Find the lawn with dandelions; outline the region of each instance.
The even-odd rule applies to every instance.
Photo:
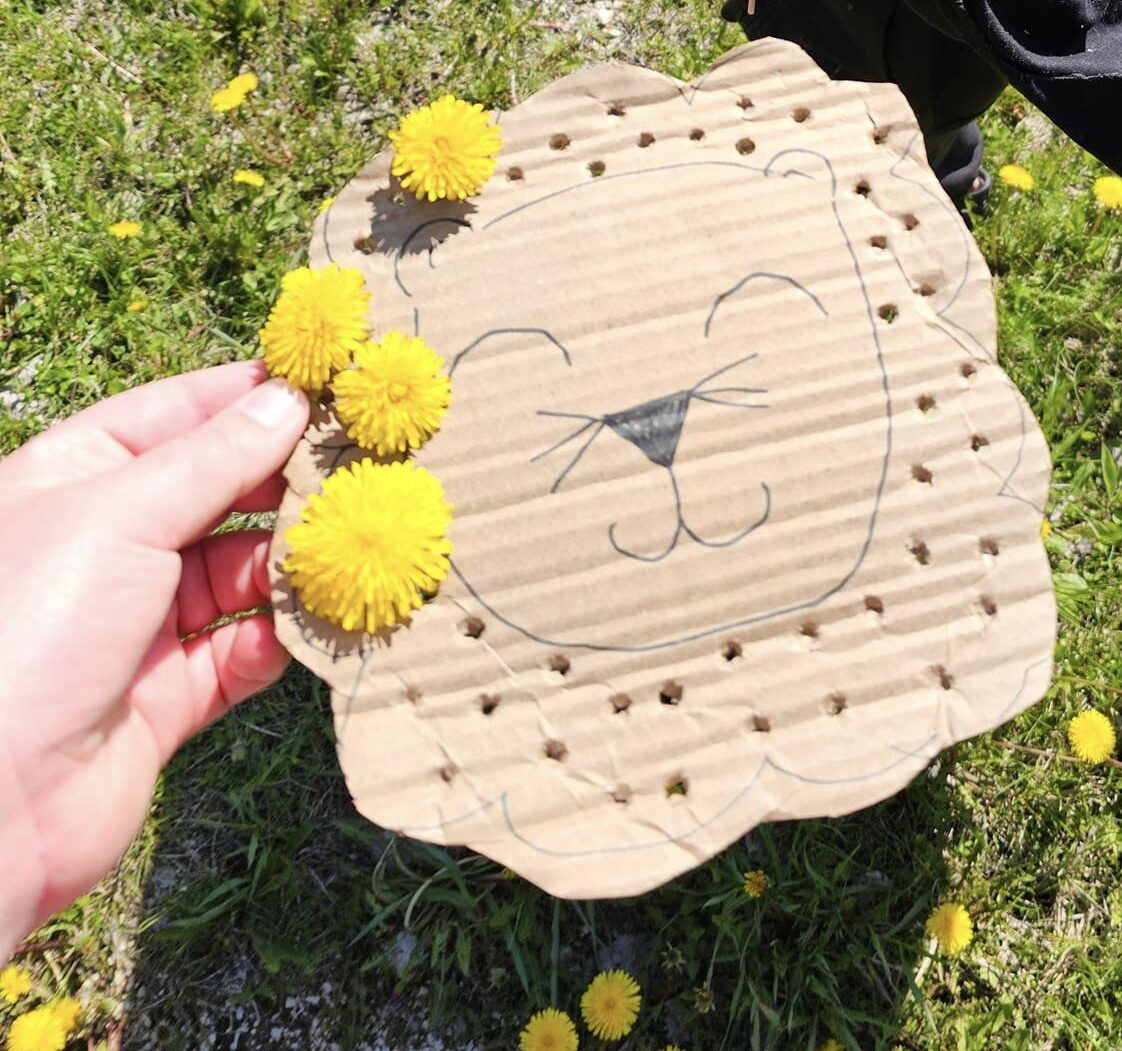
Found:
[[[408,1048],[443,1032],[447,1047],[594,1049],[708,1051],[725,1047],[819,1051],[1104,1049],[1122,1046],[1122,829],[1117,731],[1122,696],[1122,451],[1122,181],[1073,146],[1012,92],[984,119],[994,186],[991,215],[975,219],[975,235],[996,276],[1002,364],[1028,398],[1050,444],[1056,472],[1042,537],[1053,567],[1061,618],[1055,683],[1046,700],[993,734],[952,748],[900,796],[848,818],[762,827],[699,870],[642,899],[607,903],[556,902],[482,857],[383,837],[351,810],[335,759],[326,690],[301,669],[192,743],[162,779],[150,820],[117,874],[26,940],[11,968],[0,969],[0,1046],[191,1050],[199,1047]],[[68,412],[132,385],[191,368],[262,354],[313,390],[354,359],[342,392],[377,397],[361,376],[374,344],[393,357],[392,340],[347,322],[367,312],[352,288],[321,319],[351,341],[341,358],[293,356],[294,330],[322,298],[281,282],[301,268],[313,218],[396,130],[412,192],[469,192],[490,173],[494,144],[480,118],[584,63],[623,57],[689,77],[741,38],[715,18],[716,0],[435,0],[430,4],[199,0],[141,11],[125,0],[92,0],[82,12],[18,1],[1,9],[0,164],[5,253],[0,254],[0,449],[7,450]],[[429,422],[380,431],[358,407],[349,426],[369,440],[413,447],[438,420],[444,392],[422,381],[417,396]],[[427,167],[423,121],[440,117],[474,155],[455,172]],[[633,981],[590,1008],[596,1036],[581,1003],[598,975],[620,972]],[[401,123],[450,93],[470,107]]]

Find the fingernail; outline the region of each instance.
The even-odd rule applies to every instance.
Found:
[[[266,427],[278,428],[290,425],[307,412],[307,400],[303,392],[296,390],[283,380],[278,378],[273,378],[253,390],[243,401],[240,407],[245,414]]]

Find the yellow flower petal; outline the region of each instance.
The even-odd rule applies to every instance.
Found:
[[[10,1004],[14,1004],[31,990],[32,983],[32,977],[29,971],[14,965],[7,965],[0,973],[0,996]]]
[[[391,169],[393,175],[400,177],[402,187],[415,193],[416,198],[461,200],[478,192],[494,172],[502,141],[499,127],[490,123],[490,117],[479,104],[472,104],[447,95],[405,117],[397,130],[389,134],[396,152]]]
[[[421,338],[408,336],[398,331],[389,331],[379,343],[369,342],[355,352],[355,368],[338,373],[332,385],[336,398],[335,409],[349,436],[364,448],[386,455],[419,448],[439,427],[450,402],[450,379],[441,373],[444,362]]]
[[[1116,211],[1122,210],[1122,177],[1115,175],[1107,175],[1097,179],[1094,185],[1094,193],[1097,200],[1103,208]]]
[[[240,94],[244,96],[249,92],[255,90],[259,83],[256,75],[251,72],[246,72],[236,76],[229,81],[226,86],[226,90]]]
[[[245,92],[233,89],[228,86],[215,92],[210,98],[210,107],[216,113],[223,113],[231,111],[244,103],[246,98]]]
[[[137,313],[146,310],[149,304],[147,300],[143,299],[137,299],[129,302],[126,308],[127,313]]]
[[[1045,517],[1042,521],[1040,529],[1040,535],[1042,539],[1046,539],[1051,535],[1053,528],[1050,520]]]
[[[520,1034],[519,1051],[578,1051],[578,1036],[572,1019],[564,1012],[551,1008],[535,1013]]]
[[[362,273],[354,268],[341,269],[334,264],[322,269],[298,268],[285,275],[281,284],[282,291],[260,335],[265,363],[271,373],[285,378],[294,386],[307,390],[318,390],[325,386],[334,372],[347,366],[354,355],[366,342],[368,334],[367,314],[370,294],[365,288]]]
[[[953,955],[960,953],[969,946],[973,938],[973,928],[971,919],[965,908],[959,903],[946,903],[936,907],[928,917],[925,927],[928,937],[936,940],[940,949],[946,954]]]
[[[1009,164],[1000,168],[997,175],[1004,182],[1015,189],[1026,192],[1032,191],[1035,187],[1035,178],[1028,170],[1019,165]]]
[[[82,1007],[79,1001],[72,997],[66,997],[53,1002],[49,1005],[66,1034],[69,1035],[76,1027],[82,1012]]]
[[[311,495],[299,521],[285,535],[290,549],[284,565],[305,608],[347,631],[375,632],[402,620],[422,605],[424,593],[434,593],[448,572],[451,547],[447,537],[452,511],[435,476],[407,461],[380,465],[366,459],[335,472],[324,481],[321,494]]]
[[[142,227],[139,223],[130,220],[126,220],[111,224],[107,228],[107,232],[112,236],[118,239],[125,239],[139,236],[142,232]]]
[[[605,1040],[618,1040],[629,1034],[636,1021],[641,1004],[641,992],[638,983],[628,974],[620,969],[598,974],[583,994],[581,1000],[581,1011],[583,1019],[593,1035]]]
[[[238,169],[234,174],[232,178],[235,183],[239,183],[258,188],[265,186],[265,178],[258,172],[253,170],[243,169]]]
[[[8,1051],[62,1051],[66,1044],[67,1032],[51,1007],[41,1007],[24,1014],[14,1020],[8,1033],[7,1044]]]
[[[328,196],[319,205],[317,214],[322,214],[328,210],[335,202],[335,196]]]
[[[763,896],[769,887],[769,879],[765,872],[758,869],[744,873],[743,891],[745,895],[751,899],[757,899]]]
[[[1102,763],[1113,754],[1116,744],[1116,734],[1112,721],[1099,711],[1089,710],[1079,714],[1069,723],[1067,732],[1069,741],[1078,758],[1092,764]]]

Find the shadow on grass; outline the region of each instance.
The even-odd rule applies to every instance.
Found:
[[[851,1048],[920,1047],[900,1031],[925,1032],[914,975],[923,958],[923,919],[948,893],[941,853],[960,820],[944,773],[929,771],[894,799],[847,818],[775,825],[758,829],[703,868],[642,899],[599,903],[557,902],[484,858],[390,837],[354,814],[335,760],[326,688],[296,667],[268,695],[233,713],[180,755],[165,776],[158,811],[159,834],[143,908],[149,924],[138,937],[123,1047],[130,1049],[320,1048],[511,1047],[529,1014],[552,1003],[578,1017],[580,991],[599,968],[626,967],[643,985],[644,1005],[634,1035],[619,1045],[622,1051],[645,1051],[672,1042],[689,1048],[816,1048],[831,1037]],[[766,872],[770,886],[758,901],[743,894],[743,873],[753,868]],[[446,1045],[423,1042],[428,1027],[451,1034]]]

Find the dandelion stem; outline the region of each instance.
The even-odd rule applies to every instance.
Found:
[[[1038,757],[1050,759],[1077,765],[1085,765],[1084,761],[1077,758],[1050,750],[1039,749],[999,739],[992,742],[1001,747]],[[1105,762],[1117,768],[1122,770],[1122,761],[1108,756]]]

